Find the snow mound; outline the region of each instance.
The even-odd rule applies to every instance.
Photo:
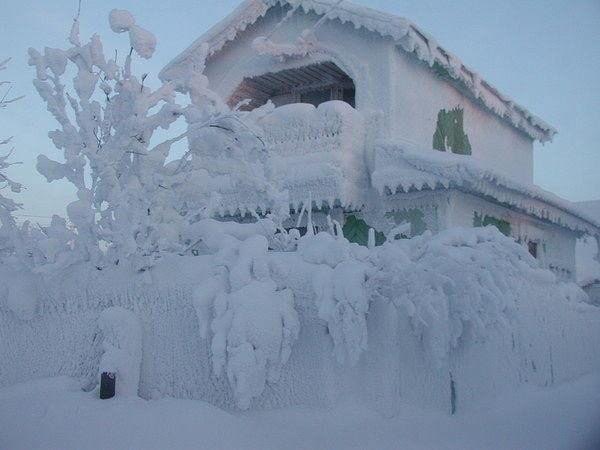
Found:
[[[476,229],[451,229],[434,236],[427,235],[409,240],[403,240],[382,246],[378,253],[377,272],[368,282],[373,295],[391,302],[410,319],[414,332],[423,343],[425,353],[438,368],[447,365],[450,353],[466,340],[485,340],[490,327],[498,326],[508,330],[516,312],[518,303],[532,297],[556,298],[559,302],[560,293],[556,292],[557,282],[550,272],[540,269],[536,260],[532,258],[522,246],[502,235],[493,227]]]
[[[239,408],[248,409],[253,398],[260,396],[264,390],[266,383],[275,383],[279,380],[282,369],[290,357],[293,344],[299,336],[300,325],[297,313],[294,308],[294,293],[289,289],[278,289],[276,283],[271,279],[268,261],[268,242],[265,236],[255,235],[239,241],[233,234],[243,238],[242,230],[255,228],[231,223],[219,228],[215,227],[215,221],[204,221],[197,227],[204,232],[203,237],[209,248],[215,251],[213,274],[195,289],[194,303],[201,332],[206,338],[209,325],[212,332],[211,353],[213,372],[219,376],[225,371]]]
[[[98,325],[103,338],[102,346],[103,352],[100,363],[99,375],[104,372],[114,373],[116,377],[116,394],[123,396],[137,396],[140,377],[140,369],[142,358],[142,334],[141,325],[135,314],[121,307],[112,307],[103,311],[98,318]]]

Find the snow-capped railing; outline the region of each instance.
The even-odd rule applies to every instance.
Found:
[[[359,206],[368,183],[367,176],[363,162],[366,142],[366,129],[364,116],[346,103],[339,101],[330,101],[315,107],[308,104],[292,104],[281,107],[261,119],[260,124],[264,132],[264,139],[269,155],[268,165],[270,177],[280,190],[288,190],[290,197],[290,203],[296,207],[307,200],[309,193],[318,206],[325,204],[332,206],[336,200],[347,206]]]
[[[218,203],[215,207],[222,216],[250,213],[271,210],[275,196],[280,201],[286,195],[290,205],[296,210],[311,197],[317,206],[340,204],[349,207],[361,207],[369,179],[363,162],[367,137],[364,116],[348,104],[340,101],[330,101],[315,107],[309,104],[290,104],[275,109],[257,118],[250,114],[247,118],[254,132],[249,143],[235,150],[222,151],[224,147],[230,147],[228,140],[223,145],[205,146],[207,129],[191,136],[190,145],[197,148],[200,164],[216,176],[211,190],[217,194],[213,202]],[[222,133],[224,139],[228,139],[227,133]]]
[[[270,152],[281,155],[294,155],[319,152],[333,152],[364,144],[364,131],[362,126],[363,120],[362,115],[348,104],[340,101],[330,101],[315,107],[309,104],[291,104],[278,108],[263,118],[260,122],[264,132],[263,138]]]

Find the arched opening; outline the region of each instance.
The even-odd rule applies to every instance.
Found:
[[[288,69],[258,76],[245,78],[229,99],[229,106],[233,107],[245,100],[250,100],[250,103],[241,109],[250,110],[263,105],[270,99],[277,107],[292,103],[308,103],[316,106],[327,101],[336,100],[341,100],[355,107],[356,88],[352,79],[333,62],[325,62],[292,69]]]

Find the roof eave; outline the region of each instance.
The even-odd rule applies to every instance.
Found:
[[[160,71],[159,78],[163,81],[168,81],[176,77],[174,69],[185,61],[203,44],[209,44],[209,55],[219,51],[226,43],[236,38],[237,34],[265,15],[270,8],[278,4],[299,4],[305,12],[311,11],[321,15],[328,13],[331,20],[338,19],[343,23],[351,22],[357,27],[361,27],[385,37],[390,37],[398,42],[398,46],[408,53],[412,53],[432,67],[435,61],[442,65],[454,79],[462,82],[476,99],[481,100],[492,113],[506,120],[514,127],[524,132],[532,139],[542,143],[551,142],[556,134],[557,130],[502,93],[491,84],[480,78],[476,72],[465,66],[463,62],[441,46],[427,33],[406,19],[364,7],[360,7],[347,2],[343,3],[334,10],[330,8],[338,2],[331,0],[246,0],[220,22],[212,27]],[[359,12],[368,13],[373,17],[364,18],[362,22],[357,19]],[[488,96],[482,95],[482,90],[488,91]]]

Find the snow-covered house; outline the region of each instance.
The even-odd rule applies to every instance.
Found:
[[[549,142],[557,131],[491,85],[409,20],[338,0],[246,0],[222,22],[214,26],[161,71],[161,79],[175,81],[202,66],[212,88],[230,104],[251,111],[270,102],[278,108],[264,108],[257,120],[265,150],[265,176],[278,189],[288,192],[291,209],[296,215],[311,198],[316,227],[325,227],[335,219],[344,225],[344,231],[355,240],[365,242],[369,226],[386,235],[398,224],[410,222],[412,235],[457,226],[492,225],[526,245],[531,253],[563,279],[575,277],[575,241],[584,234],[596,237],[600,234],[599,224],[566,201],[533,185],[533,141]],[[224,216],[242,216],[251,211],[267,212],[272,206],[268,196],[243,184],[229,183],[220,192],[221,210]],[[205,155],[208,161],[221,165],[223,156]],[[234,171],[235,165],[224,165],[223,173]]]

